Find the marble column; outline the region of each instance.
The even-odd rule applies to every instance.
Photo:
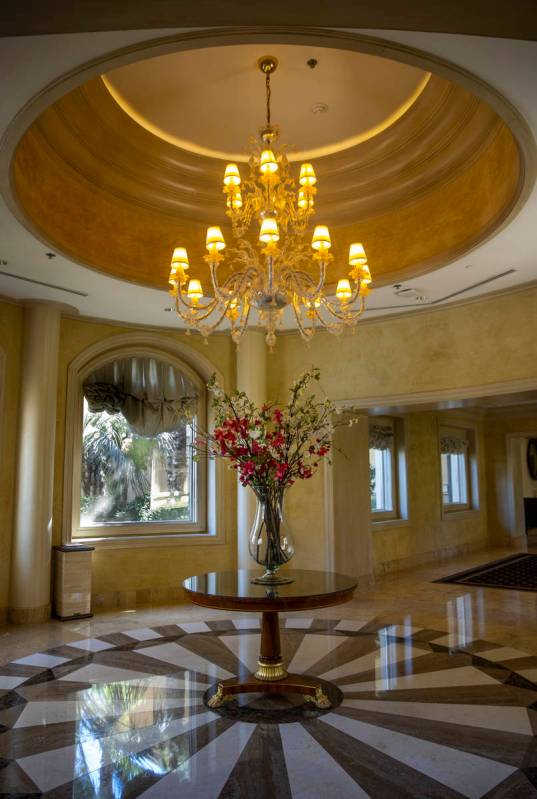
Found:
[[[253,329],[246,331],[241,340],[237,353],[236,367],[237,383],[238,390],[246,392],[250,399],[255,403],[259,405],[267,400],[267,348],[263,331]],[[237,501],[237,566],[242,569],[252,569],[255,565],[250,557],[248,549],[248,537],[253,521],[256,504],[255,496],[251,488],[244,488],[239,483]]]
[[[61,310],[52,304],[35,302],[25,308],[21,377],[20,408],[18,439],[18,466],[14,521],[9,618],[15,623],[36,623],[50,616],[52,507],[53,495],[59,339]]]
[[[373,582],[373,553],[370,499],[369,464],[369,439],[368,416],[361,415],[358,422],[350,427],[346,426],[337,427],[334,434],[334,447],[331,458],[332,462],[329,473],[329,489],[327,498],[330,503],[331,519],[328,565],[334,571],[350,575],[358,579],[360,586],[366,587]],[[344,417],[337,417],[339,421]]]

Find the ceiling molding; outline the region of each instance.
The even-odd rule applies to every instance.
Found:
[[[82,5],[68,0],[49,0],[45,3],[37,3],[33,0],[19,0],[3,8],[0,32],[4,37],[42,34],[205,26],[209,20],[212,25],[266,25],[271,24],[296,25],[314,15],[317,24],[325,26],[417,31],[502,37],[537,40],[537,7],[533,0],[458,0],[432,3],[428,0],[385,0],[381,3],[358,3],[354,0],[341,0],[336,4],[320,4],[313,6],[305,0],[274,0],[269,4],[245,3],[241,0],[228,0],[225,4],[212,0],[184,0],[180,3],[171,3],[167,0],[132,0],[120,3],[107,0],[91,0]]]
[[[423,274],[446,264],[479,245],[514,218],[530,191],[535,175],[535,146],[530,132],[518,112],[492,88],[466,71],[428,54],[399,44],[347,32],[302,28],[289,30],[273,28],[198,31],[137,44],[108,55],[104,60],[83,65],[54,83],[26,105],[13,122],[3,141],[0,156],[0,183],[9,207],[26,227],[45,243],[55,239],[53,235],[22,212],[14,194],[9,171],[15,148],[26,125],[55,98],[97,73],[152,55],[199,47],[213,47],[228,43],[274,42],[312,44],[382,55],[432,71],[485,99],[504,120],[509,120],[516,137],[516,146],[521,162],[518,174],[510,162],[508,135],[504,127],[491,131],[492,142],[488,148],[499,147],[492,170],[490,163],[483,167],[482,175],[502,175],[517,185],[506,186],[503,200],[491,208],[495,188],[503,184],[500,176],[492,188],[469,172],[479,160],[470,161],[469,171],[450,176],[447,184],[438,188],[437,215],[431,206],[408,202],[387,218],[375,217],[339,228],[335,253],[357,238],[363,240],[368,250],[377,286]],[[133,206],[119,203],[115,225],[107,207],[102,209],[101,219],[104,247],[124,228],[112,258],[115,267],[126,263],[115,277],[165,289],[170,251],[180,241],[192,248],[192,260],[202,264],[203,234],[194,242],[191,219],[169,216],[165,225],[166,213],[149,220],[140,214],[133,216]],[[103,269],[103,255],[94,236],[84,241],[84,218],[79,221],[83,245],[74,248],[72,241],[54,241],[54,249],[77,263],[99,270]],[[103,199],[103,190],[93,186],[94,196],[84,202],[79,195],[63,209],[55,207],[62,199],[60,191],[38,202],[48,213],[55,210],[65,219],[70,220],[69,208],[77,207],[91,219],[95,198]],[[151,232],[145,251],[131,235],[145,229]],[[460,200],[470,202],[481,184],[484,194],[478,200],[479,214]],[[458,241],[441,241],[444,229],[449,229],[462,233]],[[457,179],[468,184],[457,197],[444,193],[454,191]],[[415,235],[408,236],[409,222],[413,217],[418,224]],[[449,222],[443,213],[442,205],[456,218]],[[120,221],[127,212],[132,216],[127,227]],[[132,273],[132,264],[143,262],[137,272]],[[488,216],[484,223],[482,213],[486,207]],[[407,243],[402,253],[400,245],[402,239]],[[359,147],[374,145],[373,139]],[[430,191],[424,198],[429,202],[432,196]],[[33,198],[39,187],[32,186]],[[27,167],[32,171],[31,157]]]

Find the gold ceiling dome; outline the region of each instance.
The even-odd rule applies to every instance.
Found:
[[[11,210],[50,250],[114,278],[166,292],[170,273],[170,253],[174,252],[175,273],[197,282],[183,284],[186,305],[207,305],[204,294],[216,299],[206,258],[216,252],[218,286],[224,288],[243,268],[232,255],[241,237],[248,242],[266,276],[266,249],[279,249],[280,268],[293,241],[301,241],[304,257],[289,267],[308,276],[296,296],[312,297],[321,275],[320,254],[325,265],[323,296],[339,314],[341,303],[349,301],[356,286],[348,272],[360,265],[361,243],[373,270],[375,290],[434,271],[486,241],[521,209],[533,181],[533,142],[515,109],[492,88],[432,56],[355,34],[327,31],[265,32],[224,31],[178,34],[156,46],[139,45],[136,55],[128,48],[101,67],[93,62],[75,77],[44,91],[15,119],[0,155],[6,179],[1,190]],[[250,153],[237,147],[255,134],[263,103],[256,64],[261,44],[279,60],[273,110],[285,124],[285,141],[296,143],[297,149],[280,147],[277,137],[259,142],[253,155],[259,160],[252,173]],[[285,209],[261,216],[255,201],[278,178],[272,192],[287,197]],[[240,326],[241,307],[230,300],[226,307],[228,326]],[[308,330],[319,307],[299,306]],[[263,308],[262,297],[251,295],[251,321]],[[293,303],[285,313],[285,325],[293,325]],[[313,70],[307,63],[313,55],[319,61]],[[281,186],[284,173],[295,183]],[[207,227],[220,227],[207,240]],[[318,103],[329,109],[317,114]]]

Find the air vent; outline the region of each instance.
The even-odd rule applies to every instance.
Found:
[[[88,294],[77,290],[70,289],[53,284],[25,277],[11,273],[1,271],[0,276],[9,277],[13,279],[49,288],[70,294],[83,297],[88,297]]]
[[[409,300],[421,303],[426,302],[430,299],[426,293],[419,289],[409,287],[407,288],[402,288],[395,291],[395,295],[402,299]]]
[[[516,272],[516,269],[511,268],[503,272],[456,291],[444,296],[428,302],[428,306],[432,306],[440,304],[448,300],[500,279]],[[372,311],[397,310],[410,307],[422,307],[423,303],[409,297],[410,302],[407,304],[402,304],[370,308],[367,310]],[[393,288],[396,288],[395,294],[399,296],[400,289],[398,284]]]

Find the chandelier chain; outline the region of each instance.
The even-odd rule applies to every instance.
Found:
[[[271,93],[270,78],[270,74],[268,71],[265,78],[266,88],[266,108],[267,126],[270,127],[271,123]]]

